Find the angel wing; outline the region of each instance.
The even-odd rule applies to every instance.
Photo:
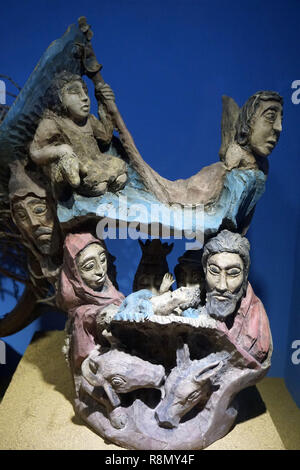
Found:
[[[235,134],[235,126],[239,115],[240,109],[234,99],[228,96],[224,95],[222,97],[222,110],[221,131],[222,143],[219,152],[220,160],[224,161],[227,150],[231,142],[233,142]]]

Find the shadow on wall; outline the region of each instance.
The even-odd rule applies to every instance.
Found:
[[[291,309],[289,317],[289,329],[285,376],[286,385],[298,406],[300,408],[300,317],[299,313],[300,299],[300,291],[299,287],[300,283],[300,275],[298,267],[300,263],[300,217],[297,218],[299,219],[297,234],[297,242],[294,261],[294,277],[292,294],[291,299]]]
[[[132,291],[135,274],[142,256],[142,252],[137,240],[133,240],[129,238],[123,240],[117,238],[116,240],[110,239],[105,240],[108,251],[116,257],[115,265],[117,269],[117,279],[119,287],[119,291],[128,296]],[[167,238],[161,238],[161,242],[174,243],[174,246],[171,252],[167,257],[167,260],[170,272],[174,275],[174,269],[178,262],[178,257],[182,256],[186,249],[185,243],[189,240],[183,239],[175,239],[172,237]],[[176,285],[174,284],[173,288],[175,289]],[[142,239],[144,244],[145,239]]]

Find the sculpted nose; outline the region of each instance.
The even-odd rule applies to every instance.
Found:
[[[102,266],[103,265],[98,265],[96,270],[96,274],[102,276],[103,276],[104,272],[104,270]]]
[[[97,269],[98,271],[102,276],[106,274],[107,272],[107,262],[105,261],[101,261],[99,258],[97,261]]]
[[[281,116],[278,116],[274,123],[273,128],[277,133],[281,133],[282,129],[282,121]]]
[[[218,291],[223,292],[225,292],[227,289],[227,282],[225,273],[221,273],[219,279],[219,280],[216,287]]]
[[[81,100],[86,103],[87,103],[89,99],[87,95],[83,93],[81,95]]]
[[[29,212],[28,213],[28,220],[30,221],[30,225],[33,227],[37,227],[40,223],[39,222],[38,217],[37,217],[33,214]]]

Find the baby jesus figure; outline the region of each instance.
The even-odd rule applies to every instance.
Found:
[[[105,100],[114,100],[114,95],[109,85],[104,84],[97,88],[95,93],[98,103],[98,112],[100,120],[90,113],[90,100],[85,82],[77,75],[64,71],[56,75],[47,93],[47,108],[40,122],[30,147],[30,156],[37,165],[41,166],[51,182],[54,195],[60,199],[63,195],[67,187],[72,187],[79,193],[86,196],[98,196],[103,194],[107,191],[115,192],[123,188],[127,180],[127,174],[126,165],[120,158],[101,152],[98,144],[109,145],[112,138],[114,126],[105,105]]]

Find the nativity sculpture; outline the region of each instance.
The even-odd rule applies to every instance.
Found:
[[[264,191],[268,170],[268,156],[277,144],[281,130],[283,100],[277,92],[261,91],[252,95],[241,109],[230,97],[223,98],[222,141],[219,161],[203,168],[190,178],[171,181],[158,174],[143,160],[119,112],[112,89],[104,81],[91,43],[92,31],[82,16],[76,25],[72,25],[63,37],[51,44],[0,127],[0,154],[10,167],[7,177],[7,202],[11,219],[25,251],[33,300],[42,301],[37,292],[67,315],[64,351],[74,382],[74,411],[100,436],[123,447],[133,449],[203,449],[229,432],[238,416],[239,406],[238,393],[264,377],[271,366],[272,340],[267,313],[249,283],[250,245],[245,236],[258,201]],[[204,215],[202,228],[189,218],[189,229],[204,236],[202,246],[185,252],[178,259],[173,276],[166,260],[174,244],[160,241],[159,237],[138,242],[143,253],[132,284],[132,293],[125,297],[118,289],[114,259],[107,249],[97,225],[106,217],[121,223],[130,223],[130,211],[109,211],[116,208],[121,196],[126,196],[129,206],[137,201],[144,205],[148,217],[152,204],[159,204],[163,212],[174,217],[150,217],[148,225],[157,224],[173,230],[184,230],[179,221],[175,222],[178,207],[201,207]],[[0,336],[14,333],[37,317],[30,311],[24,315],[15,311],[0,320]],[[90,114],[90,99],[84,75],[93,81],[99,117]],[[142,216],[137,222],[144,223]]]

